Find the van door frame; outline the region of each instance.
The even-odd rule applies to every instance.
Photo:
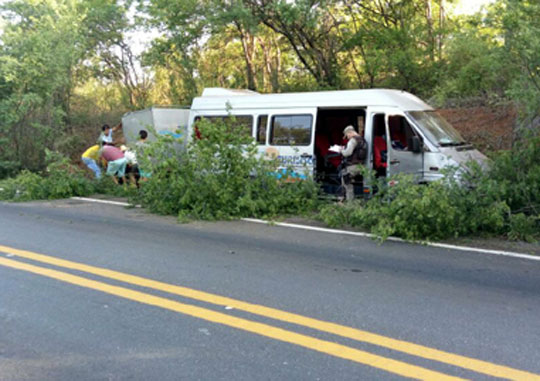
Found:
[[[368,156],[366,161],[366,165],[368,165],[370,170],[374,170],[374,156],[373,141],[374,137],[373,130],[374,127],[373,122],[374,116],[378,114],[383,114],[385,122],[385,130],[387,147],[390,145],[388,133],[387,114],[394,114],[399,112],[399,109],[395,107],[375,106],[368,107],[366,112],[365,131],[364,137],[368,145]],[[388,154],[387,157],[387,170],[386,177],[388,177],[388,169],[389,165]]]

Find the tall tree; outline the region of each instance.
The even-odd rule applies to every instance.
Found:
[[[116,2],[112,0],[44,0],[40,1],[24,0],[12,0],[4,3],[0,9],[6,21],[0,49],[0,82],[2,86],[0,102],[0,126],[6,141],[0,146],[0,176],[19,168],[41,169],[44,164],[44,149],[52,147],[55,143],[69,128],[72,115],[72,98],[76,85],[87,75],[89,59],[98,54],[100,41],[116,27],[121,28],[117,21],[122,19],[125,9],[116,6]],[[115,12],[108,12],[112,4]]]
[[[435,84],[437,66],[441,55],[437,53],[438,39],[442,50],[442,42],[446,31],[441,27],[444,20],[444,12],[440,12],[441,17],[437,19],[433,16],[436,10],[440,10],[442,2],[437,4],[429,0],[405,0],[399,1],[377,0],[350,0],[345,2],[348,10],[348,14],[351,20],[350,24],[353,32],[349,34],[349,40],[346,45],[349,49],[359,52],[360,63],[369,77],[370,86],[386,86],[400,88],[414,92],[421,93]]]
[[[75,67],[83,55],[84,43],[79,31],[84,19],[77,1],[59,1],[51,0],[39,2],[31,2],[19,0],[6,3],[2,9],[7,25],[1,38],[3,43],[0,52],[0,74],[3,80],[5,92],[0,102],[2,125],[7,141],[1,148],[0,161],[4,163],[4,174],[9,168],[22,167],[38,169],[43,160],[43,145],[49,145],[54,141],[55,129],[59,132],[66,123],[69,113],[70,97],[72,92]]]
[[[540,126],[539,118],[540,114],[540,5],[537,1],[502,0],[493,9],[493,21],[501,28],[504,47],[510,62],[515,65],[515,76],[512,82],[508,94],[520,104],[524,116],[529,122],[534,121],[536,126]]]
[[[148,27],[156,29],[163,36],[153,41],[152,49],[145,54],[144,61],[160,71],[160,78],[165,80],[167,85],[160,88],[168,88],[173,99],[171,99],[173,104],[188,104],[192,98],[198,94],[197,75],[197,67],[201,49],[200,46],[208,28],[205,9],[206,5],[206,0],[200,2],[195,0],[178,1],[174,0],[157,0],[153,1],[139,0],[139,11],[148,15],[146,22]]]
[[[271,0],[243,0],[255,17],[268,27],[288,40],[291,47],[304,67],[315,79],[320,86],[336,88],[340,86],[339,66],[337,56],[341,46],[337,33],[340,24],[332,17],[333,7],[332,1],[324,0],[301,0],[293,2],[282,0],[275,1]]]

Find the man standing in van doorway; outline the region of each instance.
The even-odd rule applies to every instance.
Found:
[[[367,153],[367,144],[364,138],[356,132],[353,126],[349,125],[344,129],[343,133],[348,142],[344,149],[341,152],[343,159],[342,166],[344,167],[341,172],[341,182],[342,186],[345,190],[345,197],[347,201],[352,201],[354,198],[354,186],[352,182],[353,178],[362,172],[360,165],[364,163]]]

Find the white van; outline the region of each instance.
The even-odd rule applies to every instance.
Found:
[[[376,170],[378,176],[390,176],[400,173],[414,174],[418,182],[426,182],[441,178],[443,168],[451,166],[462,166],[471,159],[483,163],[486,157],[463,140],[459,133],[430,106],[412,94],[396,90],[380,89],[268,94],[261,94],[246,90],[233,90],[218,88],[206,88],[201,96],[194,99],[190,110],[188,128],[189,138],[193,138],[195,122],[201,118],[224,118],[235,114],[237,122],[244,126],[259,145],[261,153],[278,156],[284,167],[292,166],[299,177],[312,176],[323,183],[327,191],[332,192],[339,185],[338,170],[341,157],[328,149],[333,145],[343,145],[343,129],[350,124],[366,138],[369,148],[365,165]]]

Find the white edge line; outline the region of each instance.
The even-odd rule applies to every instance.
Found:
[[[100,203],[113,205],[131,207],[141,208],[141,205],[135,205],[123,202],[117,201],[105,200],[89,198],[81,197],[71,197],[71,199],[89,202]]]
[[[307,230],[335,234],[348,235],[367,238],[378,238],[374,234],[362,232],[355,232],[343,230],[317,227],[305,225],[289,223],[277,222],[263,220],[250,218],[242,218],[241,221],[263,224]],[[536,256],[532,255],[514,252],[494,250],[448,244],[423,241],[422,245],[453,250],[473,252],[517,258],[540,261],[540,256]],[[128,203],[115,201],[97,199],[81,197],[71,197],[71,199],[99,203],[130,207],[134,205]],[[404,242],[413,243],[397,237],[388,237],[387,240],[397,242]],[[140,208],[140,205],[135,205],[135,207]]]
[[[451,245],[452,244],[436,243],[424,241],[420,244],[427,246],[462,251],[474,252],[486,254],[512,257],[537,261],[540,261],[540,256],[536,256],[532,255],[514,252],[476,248],[474,247]],[[377,236],[373,234],[362,232],[356,232],[334,229],[309,226],[289,223],[275,222],[249,218],[243,218],[242,221],[286,227],[336,234],[347,235],[370,238],[377,238]],[[387,240],[392,241],[413,243],[397,237],[388,237]]]

